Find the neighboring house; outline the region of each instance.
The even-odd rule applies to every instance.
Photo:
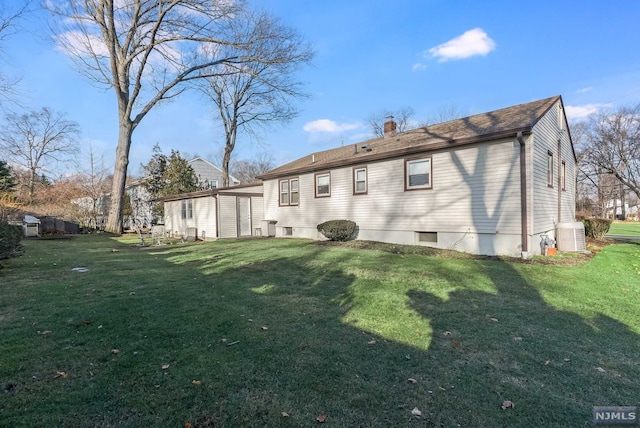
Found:
[[[133,181],[126,185],[125,191],[129,196],[131,203],[131,215],[123,217],[123,228],[128,229],[135,227],[149,227],[155,223],[161,223],[165,220],[156,218],[152,211],[153,206],[153,202],[150,195],[145,186],[145,179],[141,178]],[[193,169],[197,178],[200,187],[206,189],[216,188],[222,186],[222,170],[214,165],[210,162],[200,157],[195,157],[187,162]],[[110,198],[107,194],[99,203],[104,208],[104,212],[108,213]],[[229,176],[230,184],[234,186],[241,182],[233,176]]]
[[[201,187],[208,189],[217,188],[222,186],[222,179],[223,175],[222,170],[208,161],[200,157],[197,157],[187,162],[193,169]],[[240,184],[241,181],[230,175],[229,178],[229,186],[234,186]]]
[[[625,200],[624,205],[624,211],[622,208],[622,202],[619,198],[614,200],[609,200],[606,204],[606,210],[605,217],[614,219],[623,220],[627,219],[632,220],[637,220],[639,207],[637,206],[630,206]]]
[[[385,123],[385,137],[369,140],[362,143],[311,154],[263,174],[264,194],[264,219],[276,221],[275,234],[280,237],[287,236],[324,239],[317,229],[318,224],[331,219],[351,219],[357,224],[357,239],[452,249],[478,254],[526,256],[540,253],[541,234],[554,237],[557,222],[574,221],[576,160],[561,97],[558,96],[396,134],[393,120]]]
[[[232,238],[250,236],[260,236],[263,217],[263,194],[261,182],[256,184],[244,185],[193,192],[164,198],[165,226],[165,231],[173,236],[191,237],[195,236],[199,239],[206,240],[211,240],[219,238]]]

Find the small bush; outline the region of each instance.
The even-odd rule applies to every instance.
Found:
[[[319,224],[316,229],[323,234],[327,238],[332,241],[346,241],[352,238],[355,232],[356,226],[355,222],[348,220],[332,220]]]
[[[585,235],[592,238],[599,239],[603,238],[605,234],[607,234],[611,226],[612,220],[600,218],[588,218],[582,220],[585,227]]]
[[[0,221],[0,259],[4,259],[20,255],[21,251],[21,247],[20,242],[22,238],[22,228],[19,226],[10,225]]]

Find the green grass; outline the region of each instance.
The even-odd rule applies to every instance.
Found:
[[[226,240],[211,243],[139,248],[132,239],[112,239],[98,235],[63,241],[26,241],[24,257],[3,262],[0,278],[0,387],[6,390],[0,401],[0,427],[183,427],[188,421],[193,427],[284,426],[316,426],[316,416],[328,414],[326,426],[354,427],[359,426],[569,427],[592,426],[592,405],[637,405],[640,400],[640,304],[640,246],[631,244],[610,245],[584,264],[572,267],[456,258],[321,245],[300,239]],[[501,410],[503,400],[515,402],[515,409]],[[423,411],[420,419],[410,416],[414,406]],[[72,272],[77,266],[87,266],[87,273]]]
[[[608,233],[610,234],[617,235],[640,236],[640,222],[616,222],[618,221],[612,223],[610,229]]]

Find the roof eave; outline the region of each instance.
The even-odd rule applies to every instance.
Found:
[[[428,145],[420,145],[378,153],[372,153],[361,157],[345,159],[300,167],[284,171],[272,172],[268,172],[256,177],[263,180],[275,179],[288,176],[331,169],[335,168],[360,164],[367,162],[372,162],[429,152],[467,145],[505,138],[515,137],[520,131],[525,135],[531,134],[532,126],[526,126],[524,127],[502,131],[476,136],[457,139],[451,139]]]

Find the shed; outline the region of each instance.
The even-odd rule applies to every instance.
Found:
[[[23,219],[23,233],[25,237],[36,237],[40,235],[40,230],[41,224],[40,219],[30,215],[25,215]]]

